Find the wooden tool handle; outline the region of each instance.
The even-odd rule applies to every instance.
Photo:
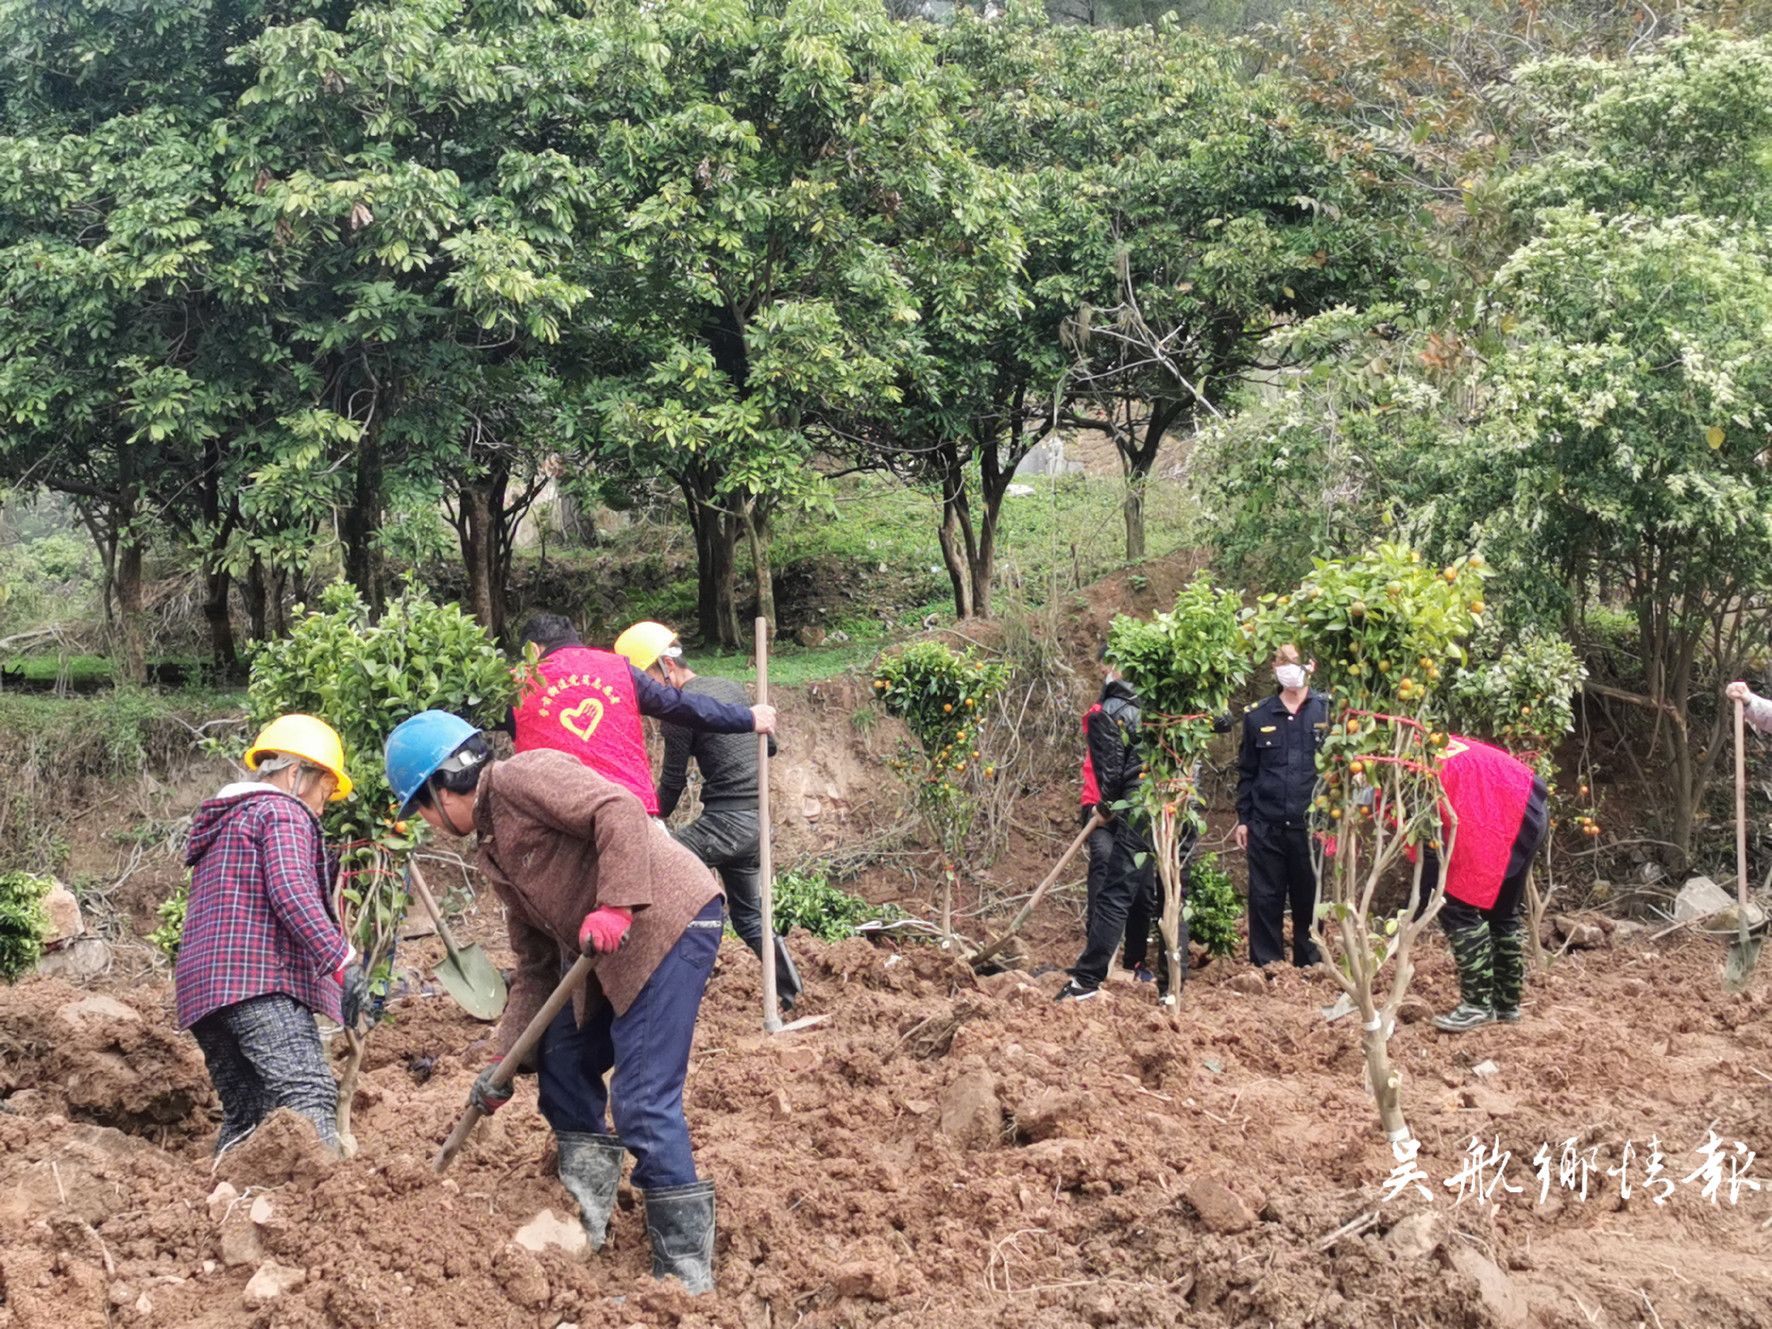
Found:
[[[581,955],[496,1067],[491,1078],[494,1088],[508,1085],[522,1063],[541,1040],[553,1020],[583,984],[600,957],[593,955]],[[445,1173],[475,1125],[484,1113],[471,1103],[433,1160],[433,1168],[439,1174]]]
[[[761,733],[758,738],[759,886],[759,904],[763,937],[761,960],[763,975],[765,1031],[775,1032],[781,1028],[778,1001],[773,919],[773,886],[769,774],[769,735]],[[755,622],[755,648],[758,704],[763,705],[768,703],[768,619],[760,615]]]
[[[1745,702],[1736,699],[1734,719],[1736,792],[1736,821],[1739,935],[1744,945],[1748,936],[1747,835],[1746,803]]]
[[[1098,812],[1093,814],[1047,876],[1030,897],[1002,935],[972,957],[971,964],[977,965],[992,958],[999,953],[1025,922],[1034,909],[1093,831],[1105,823]]]
[[[428,914],[449,955],[453,958],[458,954],[459,948],[448,928],[415,860],[408,858],[408,877],[414,893]]]

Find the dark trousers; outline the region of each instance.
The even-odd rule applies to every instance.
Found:
[[[733,930],[761,960],[763,956],[763,926],[760,890],[760,821],[758,811],[749,809],[718,809],[706,811],[693,822],[672,831],[673,837],[719,875],[724,886]],[[791,1000],[800,993],[797,975],[777,934],[777,993]]]
[[[1543,780],[1535,780],[1495,903],[1486,910],[1447,895],[1440,916],[1441,926],[1449,932],[1466,930],[1486,924],[1492,935],[1510,934],[1519,930],[1522,902],[1533,859],[1548,830],[1548,791]],[[1438,876],[1438,858],[1431,849],[1424,852],[1423,895]]]
[[[1293,929],[1292,964],[1302,967],[1318,963],[1319,952],[1310,937],[1317,895],[1317,884],[1308,829],[1253,819],[1248,822],[1247,856],[1249,881],[1248,908],[1250,961],[1260,967],[1286,958],[1283,929],[1286,914],[1290,911]]]
[[[673,837],[719,875],[724,886],[733,930],[761,958],[762,926],[760,891],[760,819],[756,810],[707,810],[695,821],[671,831]]]
[[[1144,904],[1144,934],[1149,935],[1148,897],[1153,887],[1154,859],[1143,836],[1128,826],[1123,815],[1091,832],[1087,844],[1089,857],[1085,948],[1069,972],[1075,981],[1088,988],[1098,988],[1105,979],[1114,954],[1127,930],[1129,915],[1141,900]],[[1135,861],[1139,854],[1145,855],[1142,864]]]
[[[311,1010],[284,993],[270,993],[226,1006],[201,1018],[191,1028],[225,1112],[216,1147],[217,1154],[243,1139],[276,1108],[287,1107],[311,1120],[322,1142],[337,1148],[338,1086],[327,1064]]]
[[[625,1014],[617,1017],[606,1001],[578,1028],[571,1004],[563,1009],[542,1038],[538,1066],[540,1112],[556,1131],[607,1135],[611,1106],[617,1133],[636,1160],[631,1180],[641,1190],[693,1184],[697,1179],[682,1099],[696,1019],[724,926],[724,903],[717,897],[702,910],[662,960]],[[615,1070],[606,1088],[603,1076]]]

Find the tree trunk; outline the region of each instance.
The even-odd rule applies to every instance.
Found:
[[[379,427],[373,425],[363,433],[357,452],[352,500],[344,515],[343,527],[346,575],[369,607],[372,618],[379,618],[385,603],[380,573],[380,559],[376,544],[382,520],[382,459],[379,444]]]
[[[265,571],[262,558],[255,555],[248,567],[242,586],[242,595],[246,605],[249,619],[248,629],[253,641],[267,641],[267,592]]]
[[[490,636],[500,640],[505,630],[498,562],[498,513],[494,510],[492,486],[488,478],[462,482],[459,491],[460,514],[458,530],[469,590],[469,601],[476,619]]]
[[[115,529],[107,529],[90,508],[82,504],[77,509],[92,538],[101,558],[101,604],[106,629],[115,628],[116,620],[113,607],[116,573],[117,537]]]
[[[146,617],[143,598],[143,553],[141,545],[133,534],[124,529],[118,541],[116,584],[120,620],[124,645],[124,678],[130,684],[141,685],[146,682]]]
[[[979,547],[971,516],[969,497],[966,489],[964,464],[958,443],[948,439],[938,449],[942,494],[943,516],[939,536],[945,564],[954,587],[957,618],[965,620],[981,613],[976,596]]]
[[[953,590],[956,618],[964,620],[973,616],[972,589],[970,571],[960,533],[957,513],[951,504],[944,501],[938,536],[944,564]]]
[[[1139,561],[1146,557],[1146,540],[1144,495],[1164,438],[1169,429],[1184,413],[1182,406],[1174,401],[1152,402],[1141,436],[1135,439],[1130,430],[1115,430],[1115,442],[1121,458],[1127,490],[1122,506],[1126,530],[1126,556],[1128,561]]]
[[[202,608],[210,631],[212,660],[221,671],[231,671],[239,664],[232,627],[229,600],[231,577],[225,567],[211,565],[205,572],[206,593]]]
[[[745,507],[742,516],[744,530],[748,540],[757,592],[757,615],[765,619],[772,633],[776,627],[776,608],[774,600],[767,514],[754,501]]]
[[[736,544],[742,528],[739,521],[718,507],[695,497],[688,482],[683,484],[684,489],[691,494],[692,523],[696,542],[698,569],[698,631],[705,642],[734,646],[742,644],[738,629],[736,597]]]
[[[1125,556],[1128,563],[1142,561],[1146,556],[1146,538],[1144,512],[1144,487],[1142,482],[1128,479],[1123,504],[1123,512],[1126,536],[1125,545]]]
[[[721,640],[726,646],[739,647],[746,643],[746,638],[740,629],[737,599],[737,546],[742,533],[742,522],[737,515],[722,511],[716,520],[721,534],[717,550],[719,557],[717,591],[722,631]]]
[[[289,626],[284,603],[288,579],[288,570],[279,564],[273,568],[269,580],[267,606],[267,626],[272,639],[280,639],[288,635]]]

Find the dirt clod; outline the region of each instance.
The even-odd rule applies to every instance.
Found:
[[[281,1297],[302,1287],[307,1278],[307,1270],[280,1265],[274,1261],[267,1261],[260,1265],[246,1285],[243,1294],[245,1305],[250,1309],[260,1309]]]
[[[1258,1222],[1256,1210],[1214,1176],[1205,1176],[1194,1179],[1183,1196],[1208,1229],[1219,1234],[1239,1233],[1252,1227]]]
[[[980,1068],[963,1073],[942,1094],[940,1104],[940,1129],[962,1148],[984,1147],[997,1142],[1003,1131],[1004,1111],[997,1094],[998,1078],[988,1070]]]

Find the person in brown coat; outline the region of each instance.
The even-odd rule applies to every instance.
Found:
[[[634,795],[563,752],[543,748],[495,764],[482,734],[454,715],[428,711],[403,723],[387,742],[388,773],[405,817],[416,811],[438,830],[477,835],[479,864],[504,906],[516,965],[506,1010],[492,1040],[498,1057],[505,1055],[581,951],[603,956],[582,990],[549,1028],[535,1055],[541,1110],[557,1135],[561,1180],[581,1206],[581,1221],[594,1250],[605,1241],[625,1151],[636,1158],[631,1182],[643,1192],[655,1277],[677,1276],[695,1294],[713,1288],[714,1182],[697,1178],[682,1093],[699,1006],[724,928],[724,898],[715,876],[650,817]],[[490,1065],[470,1091],[470,1102],[489,1114],[509,1100],[510,1090],[492,1088]],[[609,1132],[611,1099],[616,1133]]]

